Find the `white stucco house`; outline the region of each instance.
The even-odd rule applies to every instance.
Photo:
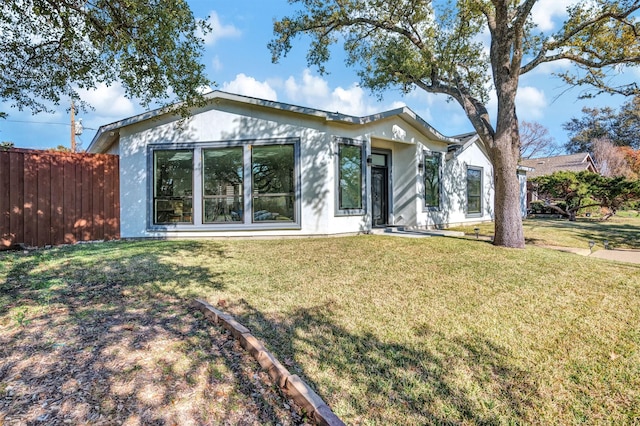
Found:
[[[444,137],[407,107],[364,117],[357,117],[216,91],[206,94],[207,106],[193,111],[192,117],[184,120],[165,110],[156,110],[100,127],[87,152],[118,154],[120,161],[120,206],[121,236],[125,238],[144,237],[277,236],[312,236],[359,233],[385,226],[439,228],[455,224],[491,221],[493,216],[493,185],[492,166],[477,136]]]

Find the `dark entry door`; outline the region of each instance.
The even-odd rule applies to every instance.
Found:
[[[373,226],[385,226],[388,222],[388,168],[385,166],[376,166],[374,165],[371,170],[372,218]]]

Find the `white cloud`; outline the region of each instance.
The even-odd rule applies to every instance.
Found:
[[[554,19],[566,16],[566,8],[579,2],[581,0],[541,0],[534,5],[531,13],[533,21],[538,27],[540,31],[552,31],[555,27]]]
[[[363,116],[379,112],[379,106],[371,105],[365,91],[355,83],[347,89],[340,87],[335,88],[322,108],[329,111],[333,111],[356,116]]]
[[[125,91],[120,83],[115,83],[109,86],[103,83],[99,83],[95,89],[87,90],[79,90],[78,92],[82,100],[88,103],[95,108],[96,114],[101,115],[106,117],[121,118],[130,116],[136,113],[136,106],[131,100],[125,97]]]
[[[326,80],[319,76],[313,75],[309,69],[305,69],[301,78],[297,80],[295,76],[291,76],[284,82],[283,87],[286,96],[289,102],[314,108],[328,111],[357,116],[364,116],[394,107],[382,107],[375,102],[357,83],[352,83],[348,88],[338,87],[332,90]]]
[[[109,86],[102,83],[98,84],[95,89],[87,90],[78,90],[81,99],[91,105],[94,108],[85,112],[79,111],[75,114],[77,119],[83,119],[82,123],[85,130],[82,136],[83,148],[87,147],[91,141],[95,130],[101,126],[121,120],[144,112],[147,108],[143,108],[136,99],[128,99],[125,95],[125,90],[118,81]],[[156,107],[153,103],[150,107]]]
[[[315,102],[319,99],[326,99],[330,93],[328,82],[320,77],[312,75],[309,69],[304,69],[301,83],[296,81],[295,77],[291,76],[285,81],[284,86],[286,96],[293,102],[298,103],[302,103],[305,101],[310,101]]]
[[[206,21],[211,28],[211,31],[206,34],[198,34],[204,39],[205,45],[212,45],[222,38],[232,38],[241,36],[241,31],[231,24],[226,25],[222,24],[216,11],[212,11]]]
[[[535,119],[541,119],[544,115],[544,111],[548,104],[547,100],[543,91],[531,86],[524,86],[519,88],[516,99],[516,103],[519,119],[526,119],[530,120]]]
[[[198,93],[202,94],[206,94],[213,91],[212,87],[208,85],[203,85],[205,86],[201,86],[196,89]]]
[[[235,79],[230,82],[226,82],[221,86],[221,90],[232,93],[268,100],[277,101],[277,93],[268,82],[260,82],[253,78],[242,73],[237,75]]]
[[[544,91],[531,86],[519,86],[516,98],[516,106],[518,118],[528,120],[540,120],[544,115],[544,111],[549,106]],[[494,125],[497,115],[497,96],[495,90],[491,90],[489,101],[487,107],[491,120]]]

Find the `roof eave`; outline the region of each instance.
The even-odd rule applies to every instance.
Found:
[[[444,136],[408,107],[403,107],[376,114],[360,117],[299,106],[220,91],[213,91],[204,95],[207,102],[214,102],[218,99],[247,104],[320,118],[326,121],[350,125],[362,125],[392,117],[397,116],[410,124],[428,138],[443,142],[449,145],[458,145],[461,141],[454,137],[448,137]],[[163,107],[117,121],[100,127],[86,151],[107,150],[116,138],[109,139],[119,134],[119,129],[167,114],[175,114],[181,103]]]

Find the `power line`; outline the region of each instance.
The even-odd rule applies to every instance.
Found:
[[[11,120],[7,119],[3,121],[0,121],[0,123],[5,122],[23,123],[36,124],[44,124],[59,125],[70,126],[70,123],[50,122],[39,121],[25,120]],[[94,130],[98,129],[86,127],[83,126],[84,129]]]

